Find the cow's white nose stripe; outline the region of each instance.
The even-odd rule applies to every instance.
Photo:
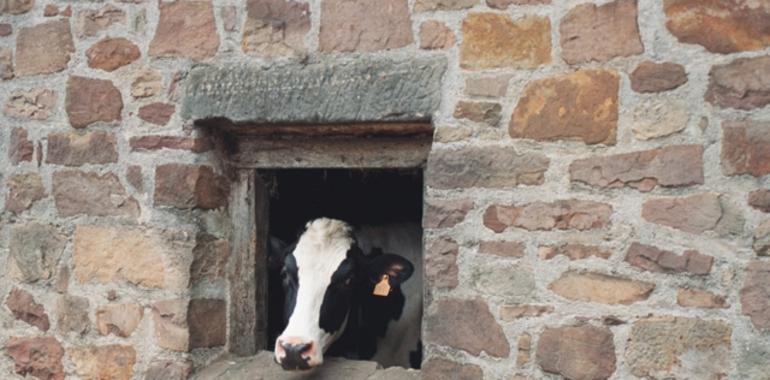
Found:
[[[298,241],[292,254],[296,264],[297,274],[297,284],[295,304],[286,328],[279,338],[289,345],[287,339],[300,338],[313,344],[308,354],[310,366],[319,365],[323,362],[323,352],[336,340],[342,329],[330,333],[323,330],[320,325],[322,304],[327,290],[331,283],[332,276],[347,256],[347,252],[354,243],[351,233],[351,229],[345,222],[329,219],[318,219],[308,224],[307,228]]]

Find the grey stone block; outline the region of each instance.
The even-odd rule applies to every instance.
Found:
[[[224,118],[236,124],[277,123],[344,123],[382,121],[428,121],[440,102],[441,80],[446,68],[446,61],[442,56],[398,61],[371,58],[356,60],[325,60],[309,63],[290,63],[266,67],[242,65],[226,66],[198,65],[191,70],[186,83],[182,112],[183,119],[203,120]]]

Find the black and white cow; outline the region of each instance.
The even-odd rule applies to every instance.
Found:
[[[421,359],[420,328],[422,305],[421,229],[416,225],[405,225],[361,228],[354,233],[350,225],[338,220],[322,218],[310,221],[296,243],[283,251],[281,271],[285,295],[284,320],[286,327],[275,341],[275,359],[286,370],[307,369],[321,365],[325,354],[350,358],[373,360],[385,366],[418,367]],[[379,282],[379,295],[373,294]]]

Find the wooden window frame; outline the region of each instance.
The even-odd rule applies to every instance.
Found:
[[[210,129],[220,143],[222,158],[233,172],[229,205],[231,253],[228,274],[229,286],[228,309],[228,345],[230,353],[240,356],[249,356],[267,348],[268,324],[267,264],[269,209],[270,196],[267,184],[259,175],[259,170],[307,169],[425,169],[432,142],[433,127],[429,122],[413,123],[371,123],[349,124],[293,125],[235,125],[218,121],[197,123]]]

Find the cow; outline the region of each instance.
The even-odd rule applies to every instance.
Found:
[[[281,250],[272,242],[270,261],[279,263],[285,299],[283,313],[285,328],[275,340],[274,360],[286,370],[305,370],[320,366],[325,355],[376,361],[385,367],[396,366],[419,368],[421,357],[420,326],[422,310],[421,230],[417,224],[405,224],[393,226],[361,227],[354,232],[352,227],[343,221],[327,218],[320,218],[308,222],[296,243]]]

